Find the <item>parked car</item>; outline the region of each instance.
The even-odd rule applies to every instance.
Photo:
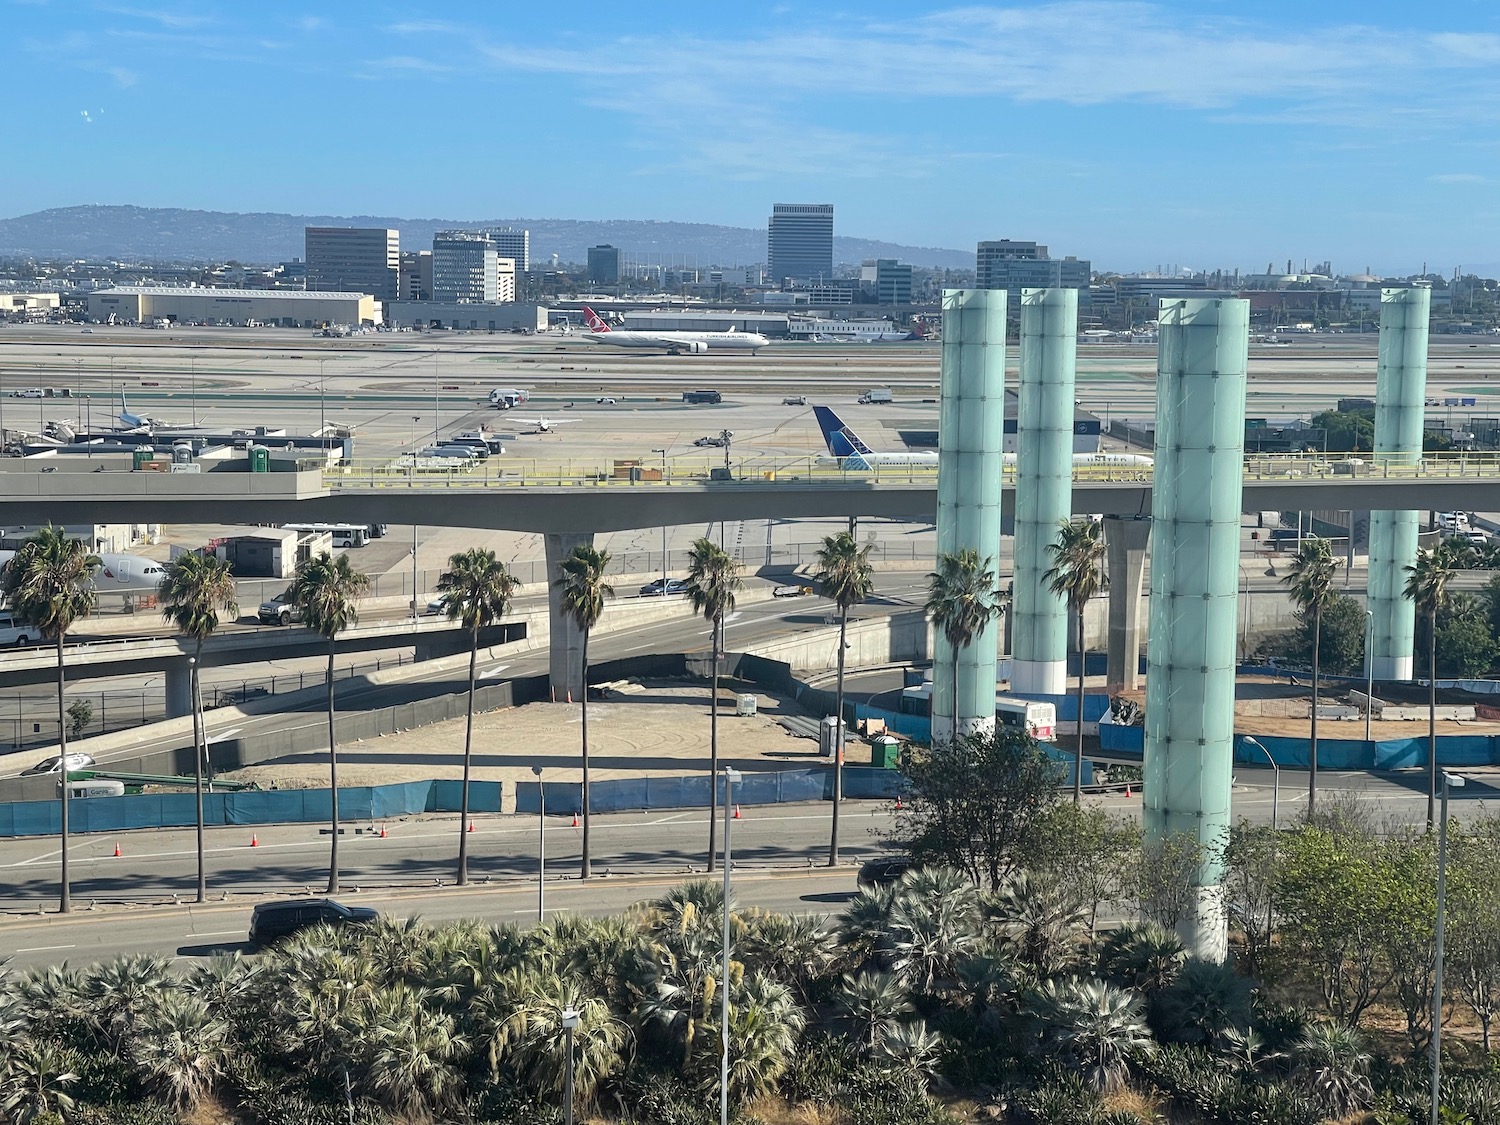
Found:
[[[58,756],[51,756],[24,771],[22,776],[44,775],[61,772],[62,759]],[[67,770],[71,772],[90,768],[96,765],[95,759],[89,754],[76,752],[67,754]]]
[[[664,585],[666,595],[686,593],[687,584],[685,580],[679,579],[657,579],[641,587],[639,593],[643,596],[662,596]]]
[[[695,440],[693,444],[698,447],[723,447],[726,443],[724,439],[720,436],[704,436]]]
[[[603,396],[596,399],[596,404],[607,405],[615,405],[617,401],[614,397]]]
[[[321,924],[327,924],[337,927],[372,923],[379,919],[378,911],[370,908],[349,907],[329,898],[262,903],[253,909],[249,929],[249,940],[252,945],[265,946]]]
[[[862,865],[857,876],[857,886],[862,890],[870,890],[895,883],[910,870],[916,866],[915,862],[907,857],[881,857],[868,861]]]

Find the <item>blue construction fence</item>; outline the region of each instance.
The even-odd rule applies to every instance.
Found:
[[[1323,769],[1371,771],[1394,770],[1426,766],[1428,758],[1426,737],[1379,740],[1318,739],[1318,764]],[[1280,768],[1305,769],[1310,766],[1310,746],[1307,738],[1265,735],[1235,735],[1234,762],[1249,766],[1268,766],[1266,751]],[[1500,764],[1500,735],[1444,735],[1437,738],[1438,766],[1467,767]],[[1100,749],[1118,755],[1143,755],[1144,728],[1105,724],[1100,727]]]
[[[70,833],[107,833],[149,828],[189,827],[197,824],[193,793],[166,793],[71,799],[69,803]],[[328,822],[331,818],[330,789],[297,789],[204,794],[204,823],[213,826]],[[376,821],[425,812],[457,812],[461,809],[462,782],[452,780],[433,780],[378,786],[339,788],[341,822]],[[591,808],[601,813],[638,809],[707,807],[709,778],[644,777],[591,783]],[[826,768],[743,774],[735,789],[735,802],[748,805],[831,799],[832,773]],[[61,800],[0,803],[0,836],[58,835],[61,830]],[[844,793],[852,799],[895,798],[900,778],[894,770],[845,766]],[[548,813],[564,815],[581,810],[581,788],[577,783],[546,783]],[[500,813],[504,782],[470,782],[469,805],[470,812]],[[517,784],[517,812],[537,812],[537,782]]]

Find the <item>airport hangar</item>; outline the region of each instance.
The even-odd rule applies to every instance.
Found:
[[[380,305],[371,294],[293,290],[270,290],[129,286],[96,291],[88,294],[88,317],[94,321],[107,321],[112,314],[118,321],[142,323],[163,319],[177,323],[246,326],[249,322],[286,327],[316,328],[328,324],[359,326],[380,324]]]

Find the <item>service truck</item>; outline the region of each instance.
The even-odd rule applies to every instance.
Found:
[[[888,388],[872,388],[857,399],[860,404],[888,404],[894,401],[892,391]]]

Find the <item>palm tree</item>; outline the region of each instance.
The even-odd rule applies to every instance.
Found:
[[[459,622],[470,635],[471,645],[469,668],[457,875],[457,885],[467,885],[467,860],[469,804],[476,669],[480,630],[503,617],[519,584],[492,550],[472,548],[449,556],[448,569],[440,577],[438,587],[442,611],[450,621]]]
[[[835,1009],[855,1033],[865,1053],[873,1055],[901,1021],[915,1013],[915,1008],[899,979],[892,972],[860,972],[855,977],[845,976],[834,998]]]
[[[716,861],[716,817],[718,776],[717,711],[724,618],[734,610],[736,595],[744,586],[739,576],[740,564],[725,551],[706,537],[700,537],[691,546],[686,591],[694,611],[710,622],[712,637],[712,692],[711,699],[708,872],[714,872]]]
[[[1081,1069],[1096,1091],[1107,1093],[1119,1089],[1127,1077],[1129,1057],[1150,1043],[1150,1035],[1142,1016],[1141,1001],[1133,993],[1102,982],[1067,978],[1046,980],[1036,992],[1035,1005],[1052,1030],[1067,1057]]]
[[[1101,533],[1102,522],[1087,519],[1077,522],[1061,522],[1055,542],[1046,544],[1054,563],[1042,576],[1051,594],[1065,599],[1075,618],[1079,668],[1077,691],[1077,731],[1073,785],[1074,804],[1081,804],[1081,777],[1084,743],[1084,702],[1086,653],[1084,615],[1088,602],[1109,586],[1102,562],[1107,547]]]
[[[1419,550],[1413,565],[1404,568],[1408,576],[1403,592],[1405,597],[1413,603],[1418,613],[1426,619],[1428,648],[1429,708],[1427,828],[1429,832],[1434,828],[1436,815],[1437,777],[1435,718],[1436,710],[1436,619],[1448,597],[1448,588],[1455,572],[1465,567],[1466,560],[1463,553],[1446,540],[1431,548]]]
[[[553,584],[561,593],[561,611],[572,620],[582,635],[582,690],[581,695],[582,797],[581,878],[590,878],[590,826],[588,724],[588,653],[591,630],[601,618],[606,600],[614,595],[613,587],[602,579],[610,560],[610,554],[591,545],[577,545],[560,564],[560,574]]]
[[[125,1047],[148,1088],[164,1097],[179,1111],[191,1111],[210,1093],[228,1052],[229,1026],[202,997],[171,991],[159,993],[147,1003],[136,1031]]]
[[[58,1120],[61,1114],[71,1112],[75,1103],[69,1091],[81,1078],[67,1068],[73,1061],[72,1052],[54,1044],[21,1038],[8,1053],[6,1081],[0,1092],[0,1110],[8,1115],[7,1119],[21,1125]]]
[[[1305,619],[1310,613],[1313,624],[1311,706],[1309,749],[1309,790],[1307,814],[1310,818],[1315,811],[1318,753],[1318,690],[1320,670],[1321,624],[1323,611],[1337,596],[1334,581],[1336,571],[1343,561],[1333,557],[1329,540],[1321,538],[1311,538],[1303,541],[1287,573],[1281,580],[1288,588],[1288,595]]]
[[[1295,1061],[1294,1076],[1300,1079],[1307,1093],[1329,1118],[1342,1118],[1367,1105],[1374,1097],[1368,1074],[1372,1059],[1357,1028],[1337,1023],[1322,1023],[1311,1026],[1293,1046]]]
[[[92,610],[98,600],[91,576],[102,561],[80,540],[69,537],[60,529],[48,524],[25,541],[0,572],[0,590],[16,618],[32,626],[55,644],[57,671],[58,736],[61,788],[60,825],[61,846],[59,911],[66,914],[72,909],[69,871],[69,794],[67,762],[67,720],[64,698],[66,684],[64,650],[66,636],[74,621]]]
[[[1004,612],[1004,604],[998,591],[992,556],[981,560],[975,548],[964,548],[955,554],[939,553],[937,570],[929,574],[929,596],[925,609],[935,627],[941,629],[952,650],[953,700],[952,742],[956,744],[958,739],[958,672],[961,653],[984,628]]]
[[[175,626],[180,635],[191,638],[194,643],[194,653],[190,668],[191,707],[193,718],[195,757],[195,794],[198,874],[197,902],[206,900],[206,880],[203,801],[203,782],[207,746],[200,688],[201,654],[204,640],[216,630],[222,613],[237,617],[236,586],[228,562],[214,556],[191,552],[167,563],[157,591],[164,619]]]
[[[330,552],[324,551],[300,565],[290,591],[290,601],[299,608],[303,624],[329,641],[326,677],[326,697],[330,768],[331,836],[328,894],[339,892],[338,846],[339,842],[339,811],[334,696],[334,665],[338,635],[359,620],[355,601],[369,589],[369,577],[353,568],[346,555],[333,556]]]
[[[842,798],[842,770],[844,751],[844,687],[847,625],[850,608],[870,597],[873,592],[873,570],[869,560],[870,546],[858,547],[851,531],[825,537],[816,557],[818,568],[814,576],[824,595],[838,607],[840,616],[837,661],[835,750],[832,819],[828,867],[836,866],[839,858],[839,815]]]

